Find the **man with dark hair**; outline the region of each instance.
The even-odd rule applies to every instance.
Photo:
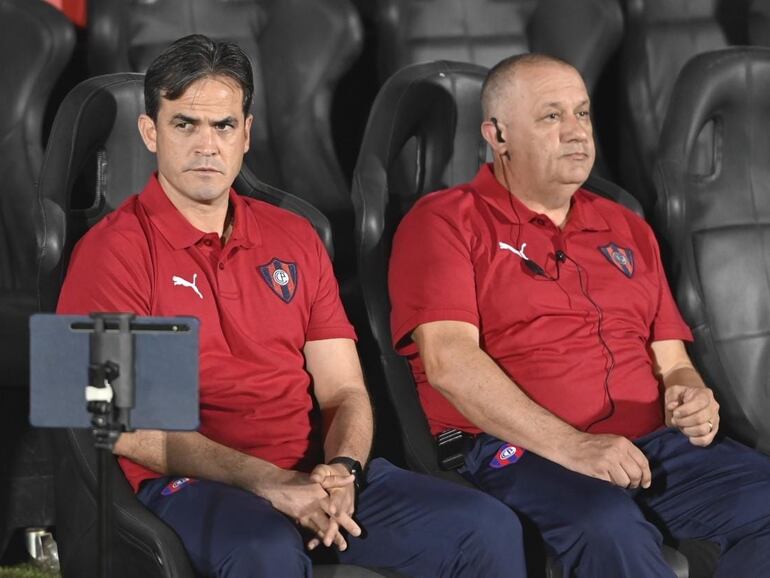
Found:
[[[305,578],[313,573],[308,550],[335,545],[342,562],[394,569],[406,576],[488,577],[525,576],[519,522],[509,510],[482,493],[398,469],[380,458],[366,465],[372,438],[372,413],[355,349],[355,334],[343,312],[327,251],[307,221],[273,206],[237,195],[231,188],[249,144],[251,79],[250,62],[237,46],[194,35],[177,41],[152,64],[146,76],[147,114],[139,116],[139,131],[148,149],[157,154],[158,170],[141,193],[131,198],[87,233],[74,251],[57,310],[63,313],[130,311],[140,315],[191,315],[200,318],[200,430],[196,432],[141,431],[121,435],[115,448],[124,472],[141,501],[179,534],[197,571],[204,576]]]
[[[484,118],[480,131],[494,153],[494,163],[482,167],[473,182],[425,196],[403,220],[394,239],[389,278],[394,346],[409,359],[433,433],[454,427],[476,438],[460,473],[535,523],[568,576],[673,577],[661,554],[661,531],[676,540],[697,539],[717,542],[722,549],[717,576],[770,576],[770,459],[727,438],[719,437],[719,406],[690,361],[682,342],[693,339],[673,300],[661,264],[657,242],[649,226],[632,211],[582,189],[595,160],[589,98],[580,74],[565,62],[542,54],[508,58],[491,70],[482,90]]]

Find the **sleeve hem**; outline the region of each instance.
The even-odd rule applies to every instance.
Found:
[[[402,355],[409,355],[416,352],[416,346],[411,341],[407,339],[410,333],[418,326],[425,323],[437,321],[458,321],[470,323],[478,328],[478,315],[474,312],[458,309],[431,309],[429,310],[421,310],[410,316],[395,329],[393,336],[393,345],[397,352]]]
[[[326,327],[313,329],[307,332],[305,339],[307,341],[313,341],[338,338],[347,338],[357,342],[357,336],[355,330],[349,326],[339,326],[337,327]]]
[[[670,324],[666,325],[656,326],[653,331],[651,337],[652,342],[675,339],[690,342],[694,341],[692,333],[687,327],[683,327],[679,325]]]

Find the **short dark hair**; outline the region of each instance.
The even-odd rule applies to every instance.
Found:
[[[189,86],[200,79],[218,75],[228,77],[236,81],[243,91],[243,113],[247,116],[251,105],[254,84],[251,64],[247,56],[237,44],[230,42],[213,40],[203,35],[194,34],[178,39],[160,54],[151,64],[146,73],[144,88],[146,114],[156,122],[161,97],[171,100],[179,99]]]
[[[510,56],[500,61],[490,69],[483,83],[481,93],[482,108],[485,118],[498,114],[493,110],[506,86],[512,79],[516,71],[521,67],[527,65],[536,65],[549,63],[561,65],[575,69],[571,64],[557,57],[540,53],[525,53]]]

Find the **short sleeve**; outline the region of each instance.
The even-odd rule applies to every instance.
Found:
[[[650,230],[650,241],[653,245],[659,282],[658,306],[651,328],[651,341],[673,340],[693,341],[693,337],[690,329],[683,319],[671,292],[662,263],[658,244]]]
[[[411,333],[421,324],[436,321],[464,321],[478,326],[479,321],[474,270],[471,252],[471,234],[461,228],[460,219],[444,208],[446,204],[431,202],[435,200],[429,197],[414,207],[401,223],[394,238],[389,268],[388,280],[391,303],[391,323],[394,348],[403,355],[416,354],[416,347],[411,338]]]
[[[318,263],[318,273],[316,290],[312,301],[308,326],[306,333],[306,341],[311,341],[336,338],[347,338],[355,340],[356,336],[354,329],[348,320],[340,299],[338,286],[327,250],[312,227],[308,226],[310,236],[312,236]]]
[[[129,312],[144,316],[151,315],[152,293],[152,277],[148,259],[149,252],[146,240],[138,236],[131,238],[121,232],[101,229],[91,231],[78,242],[73,253],[59,298],[57,313],[86,315],[92,312]]]

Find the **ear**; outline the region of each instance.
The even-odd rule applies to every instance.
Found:
[[[489,145],[496,156],[505,156],[507,153],[507,145],[498,141],[497,136],[497,128],[490,120],[484,120],[481,125],[481,132],[484,139]]]
[[[250,144],[250,133],[253,120],[253,116],[254,115],[250,114],[246,117],[244,125],[245,135],[244,150],[244,154],[249,150]]]
[[[138,118],[138,129],[144,143],[148,150],[153,153],[157,153],[157,131],[155,123],[150,117],[145,114],[141,114]]]

